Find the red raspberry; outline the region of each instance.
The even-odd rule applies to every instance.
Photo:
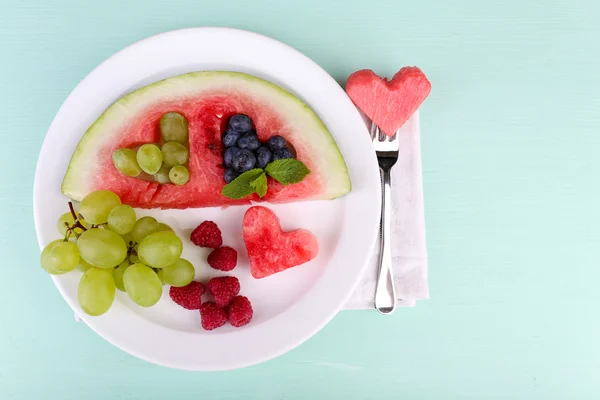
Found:
[[[218,227],[214,222],[210,221],[203,221],[199,226],[195,228],[191,234],[190,239],[194,244],[201,247],[216,248],[220,247],[223,243],[220,229]]]
[[[236,277],[231,276],[219,277],[213,278],[207,282],[207,287],[213,295],[216,305],[220,307],[224,307],[239,293],[240,289],[240,285],[239,281]]]
[[[202,283],[193,281],[189,284],[183,287],[177,287],[171,286],[169,292],[171,299],[176,303],[184,308],[191,310],[195,310],[200,309],[201,305],[201,295],[205,292],[205,288]]]
[[[237,263],[237,254],[236,250],[230,247],[224,246],[226,247],[220,247],[212,251],[209,255],[207,261],[209,265],[213,268],[217,270],[226,271],[230,271],[234,269]]]
[[[212,330],[224,325],[227,321],[227,313],[225,309],[217,306],[214,302],[205,302],[200,306],[201,324],[204,330]]]
[[[253,310],[250,302],[247,297],[243,296],[235,296],[231,301],[227,309],[228,318],[232,326],[236,327],[240,327],[249,323],[253,316]]]

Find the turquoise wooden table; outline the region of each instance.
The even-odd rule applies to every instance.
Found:
[[[268,0],[74,1],[4,0],[0,14],[0,158],[4,175],[0,196],[2,277],[0,296],[0,399],[230,399],[247,398],[300,399],[595,399],[600,398],[600,289],[599,225],[600,75],[600,6],[595,0],[483,2],[479,0],[420,1],[414,2],[348,0],[340,1],[305,0],[294,4]],[[50,121],[69,92],[92,68],[116,51],[144,37],[172,29],[205,25],[238,27],[272,36],[304,52],[341,82],[354,70],[367,66],[386,76],[405,64],[420,65],[432,81],[434,90],[421,109],[425,201],[432,299],[384,318],[374,312],[342,312],[311,340],[283,356],[261,365],[227,373],[194,373],[171,370],[145,363],[115,348],[73,318],[73,314],[39,264],[32,214],[32,186],[37,155]]]

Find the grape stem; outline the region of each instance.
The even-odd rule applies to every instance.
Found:
[[[132,265],[133,263],[131,260],[131,256],[134,255],[138,256],[137,255],[137,251],[133,249],[137,243],[133,241],[129,241],[127,248],[127,260],[129,261],[129,265]]]
[[[80,228],[82,231],[86,231],[88,229],[87,228],[83,226],[84,225],[80,223],[79,218],[75,212],[72,202],[69,201],[68,203],[70,212],[75,222],[73,225],[70,229],[72,230],[76,228]]]
[[[73,205],[71,201],[69,201],[68,204],[71,214],[75,222],[76,220],[77,222],[78,218],[75,212]]]

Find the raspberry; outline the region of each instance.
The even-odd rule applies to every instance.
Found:
[[[247,297],[243,296],[235,296],[231,301],[228,307],[227,312],[229,320],[232,326],[236,327],[240,327],[249,323],[253,316],[253,310],[250,302]]]
[[[239,281],[236,277],[230,276],[220,277],[213,278],[207,282],[207,286],[209,290],[213,295],[216,305],[220,307],[224,307],[239,293],[240,289],[240,285]]]
[[[224,325],[227,321],[227,313],[225,309],[217,306],[214,302],[205,302],[200,306],[201,324],[204,330],[212,330]]]
[[[183,287],[177,287],[171,286],[169,292],[171,299],[177,304],[187,309],[191,310],[195,310],[200,309],[201,305],[201,295],[205,292],[205,288],[202,283],[193,281],[189,284]]]
[[[212,251],[209,255],[207,261],[209,265],[213,268],[217,270],[226,271],[230,271],[234,269],[236,265],[237,261],[237,254],[236,250],[230,247],[224,246],[226,247],[220,247]]]
[[[223,243],[220,229],[218,227],[214,222],[210,221],[204,221],[197,227],[193,231],[190,236],[190,240],[196,245],[201,247],[216,248],[220,247]]]

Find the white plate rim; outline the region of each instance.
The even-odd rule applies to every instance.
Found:
[[[139,358],[157,364],[179,369],[192,370],[223,370],[240,368],[260,363],[276,357],[294,348],[308,339],[326,325],[343,306],[351,294],[367,266],[375,244],[379,225],[380,203],[380,181],[374,152],[365,157],[359,172],[367,188],[355,188],[345,199],[365,204],[364,212],[356,218],[360,223],[349,222],[351,227],[359,227],[364,237],[372,238],[369,242],[354,246],[360,249],[354,258],[353,268],[338,276],[332,276],[331,265],[310,291],[310,295],[306,295],[282,314],[271,320],[279,320],[279,326],[292,326],[302,331],[289,340],[283,342],[277,338],[269,341],[273,345],[263,353],[255,354],[242,360],[226,360],[209,364],[202,362],[196,363],[187,359],[183,360],[163,354],[157,355],[135,346],[131,339],[119,334],[119,329],[110,329],[110,323],[102,323],[106,318],[93,319],[82,314],[82,319],[99,335],[117,347]],[[40,250],[47,241],[40,234],[43,193],[41,191],[40,179],[44,176],[45,161],[50,157],[51,143],[61,134],[55,128],[57,122],[66,115],[77,99],[102,70],[115,66],[133,54],[143,52],[157,43],[172,40],[187,40],[211,37],[228,37],[260,43],[284,54],[321,78],[320,85],[328,95],[336,99],[336,104],[348,111],[348,122],[364,133],[364,138],[356,139],[365,146],[371,146],[363,119],[343,90],[332,77],[318,65],[298,51],[274,39],[252,32],[229,28],[209,27],[174,30],[144,39],[129,46],[111,56],[94,69],[74,88],[57,113],[48,131],[41,148],[36,169],[33,194],[34,220]],[[52,277],[61,294],[76,313],[80,313],[78,306],[68,299],[58,277]],[[254,327],[235,334],[240,336],[239,341],[252,338],[252,333],[261,327]],[[325,296],[328,302],[325,311],[319,307],[318,298],[329,290],[336,296]],[[178,340],[189,343],[195,340],[187,333],[178,332]],[[294,324],[294,313],[304,318],[300,327]],[[345,156],[354,183],[356,168],[351,168],[351,161]],[[163,334],[169,329],[153,326],[157,333]],[[142,347],[152,345],[148,340],[137,340]],[[348,240],[352,234],[346,233],[341,236]],[[310,314],[302,314],[303,311],[318,310]],[[327,283],[337,284],[327,289]],[[338,145],[342,146],[337,136]]]

